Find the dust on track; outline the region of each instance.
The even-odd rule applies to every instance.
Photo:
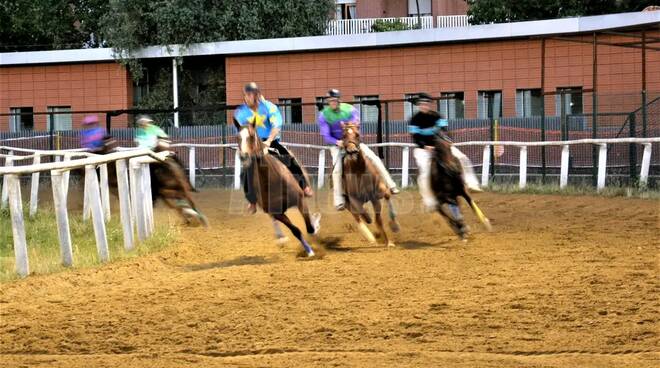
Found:
[[[35,277],[0,285],[0,366],[99,367],[134,366],[182,367],[191,365],[243,367],[264,366],[362,366],[551,367],[582,366],[651,367],[660,364],[659,299],[660,201],[619,198],[483,194],[476,198],[493,223],[494,231],[486,234],[468,213],[475,237],[466,245],[456,240],[438,215],[420,212],[416,193],[403,192],[397,199],[403,231],[395,236],[396,250],[366,243],[353,228],[349,214],[330,212],[325,192],[314,206],[324,210],[321,243],[327,247],[324,258],[307,262],[297,260],[298,246],[292,241],[284,249],[274,245],[272,228],[266,215],[245,216],[240,213],[243,202],[238,192],[208,191],[199,194],[200,205],[211,221],[211,228],[181,228],[180,241],[160,253],[95,268]],[[178,221],[163,208],[158,208],[159,221]]]

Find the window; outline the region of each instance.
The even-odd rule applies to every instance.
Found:
[[[417,98],[419,94],[415,93],[416,94],[405,94],[404,111],[404,118],[406,121],[410,119],[418,110],[418,108],[415,103]]]
[[[302,98],[285,98],[283,99],[279,99],[279,106],[282,116],[284,124],[302,123]]]
[[[322,97],[316,97],[315,100],[316,101],[315,110],[317,117],[320,112],[325,106],[325,101],[326,97],[320,96]]]
[[[47,129],[51,130],[51,115],[54,123],[53,130],[57,131],[70,130],[72,129],[72,123],[71,106],[59,106],[55,107],[49,106],[47,109],[48,113],[53,112],[54,114],[47,116]]]
[[[542,95],[540,89],[518,89],[516,92],[516,113],[518,117],[523,117],[540,116],[541,114]]]
[[[336,0],[336,19],[339,20],[357,19],[356,8],[356,0]]]
[[[9,115],[9,127],[11,132],[18,132],[26,130],[32,130],[34,127],[34,116],[32,115],[33,111],[33,107],[19,107],[15,108],[10,108],[10,114],[17,114],[15,115]]]
[[[483,119],[487,118],[491,119],[500,118],[502,110],[502,95],[501,91],[478,91],[478,118]]]
[[[565,88],[558,88],[556,96],[556,116],[569,115],[583,114],[583,96],[582,87],[569,87]]]
[[[418,15],[417,4],[419,4],[419,15],[424,16],[432,15],[431,0],[408,0],[408,12],[409,16],[413,17]]]
[[[365,101],[371,101],[378,100],[378,96],[374,95],[370,96],[355,96],[355,100],[359,102],[356,107],[360,114],[360,121],[369,123],[378,121],[378,106],[374,105],[363,103]]]
[[[439,103],[439,110],[440,114],[443,118],[450,119],[464,119],[464,92],[447,92],[440,94],[441,98],[438,103]]]

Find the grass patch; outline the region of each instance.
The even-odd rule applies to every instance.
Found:
[[[643,190],[638,188],[620,187],[613,186],[607,187],[598,192],[595,187],[586,185],[582,186],[570,185],[561,189],[557,185],[545,184],[528,183],[526,187],[522,189],[516,184],[491,184],[485,190],[498,193],[517,194],[570,195],[580,196],[587,195],[609,197],[623,197],[647,199],[660,199],[660,191],[652,190]]]
[[[24,205],[25,211],[24,215],[30,271],[32,275],[59,272],[71,269],[61,266],[60,248],[54,211],[46,205],[40,206],[38,214],[33,218],[29,217],[27,211],[28,206]],[[106,225],[106,230],[110,257],[111,261],[137,257],[164,248],[176,238],[176,231],[167,224],[156,225],[154,235],[143,243],[138,244],[131,252],[125,251],[123,245],[123,234],[118,212],[113,214],[112,218]],[[84,222],[81,213],[71,212],[69,216],[70,230],[72,240],[73,258],[74,269],[90,267],[99,265],[98,255],[93,227],[91,220]],[[1,210],[0,215],[0,282],[17,279],[14,268],[15,264],[14,256],[12,228],[9,210]]]

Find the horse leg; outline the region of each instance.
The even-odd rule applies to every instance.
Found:
[[[362,220],[362,214],[365,213],[363,206],[358,203],[354,199],[349,198],[349,209],[355,220],[357,224],[358,229],[363,236],[367,239],[369,243],[375,243],[376,240],[373,234]]]
[[[462,195],[466,200],[473,211],[481,223],[485,226],[488,231],[492,231],[492,227],[490,222],[489,220],[484,214],[466,190],[465,189]]]
[[[320,224],[321,217],[320,213],[314,213],[310,217],[309,208],[304,198],[300,198],[298,208],[305,222],[307,233],[312,235],[316,235],[319,233],[321,225]]]
[[[272,222],[274,229],[276,237],[276,242],[278,245],[282,245],[287,242],[288,242],[288,238],[283,232],[276,219],[272,217]]]
[[[391,200],[391,195],[388,194],[385,198],[387,203],[390,222],[389,220],[389,226],[392,231],[396,233],[400,232],[400,226],[398,222],[397,217],[396,211],[394,207],[394,205]]]
[[[460,209],[455,201],[452,203],[447,203],[446,207],[442,205],[438,207],[440,213],[448,220],[449,224],[452,229],[462,240],[466,240],[468,232],[467,226],[466,226],[462,215]]]
[[[391,242],[388,237],[385,229],[383,224],[382,215],[382,205],[379,199],[375,199],[371,201],[374,209],[376,223],[379,230],[382,234],[383,242],[387,247],[391,247],[395,246],[394,242]]]
[[[313,250],[309,244],[306,241],[302,235],[302,233],[299,228],[296,227],[285,214],[273,214],[273,218],[282,223],[289,228],[289,229],[293,234],[300,242],[304,249],[308,257],[312,257],[315,255]]]

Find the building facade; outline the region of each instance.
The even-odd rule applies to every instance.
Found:
[[[196,65],[224,63],[226,101],[216,101],[231,105],[240,103],[242,86],[249,81],[259,82],[266,97],[281,104],[287,123],[307,123],[315,121],[317,111],[314,105],[331,88],[340,88],[346,101],[356,101],[365,121],[375,119],[373,108],[358,102],[369,99],[402,100],[424,91],[440,99],[438,108],[446,117],[458,119],[539,116],[543,99],[546,115],[577,115],[592,111],[593,72],[597,70],[598,112],[629,112],[640,108],[644,63],[648,101],[658,96],[660,89],[660,56],[657,45],[660,39],[660,12],[649,12],[447,29],[430,29],[362,35],[308,37],[289,39],[222,42],[196,45],[183,51],[174,47],[175,55],[165,48],[148,48],[140,55],[146,60],[159,60],[161,64],[171,65],[172,56],[183,61],[182,69],[194,59]],[[94,49],[0,54],[0,115],[0,131],[49,129],[48,115],[32,115],[28,113],[61,112],[54,118],[55,130],[65,130],[78,128],[84,114],[61,114],[67,111],[99,111],[129,109],[133,106],[136,94],[145,94],[144,88],[136,88],[127,70],[112,59],[112,51],[108,49]],[[388,117],[392,120],[404,120],[415,110],[410,102],[399,101],[388,106]],[[648,48],[643,64],[639,36],[643,30]],[[594,66],[594,34],[596,34],[596,70]],[[196,108],[191,104],[180,108]]]

